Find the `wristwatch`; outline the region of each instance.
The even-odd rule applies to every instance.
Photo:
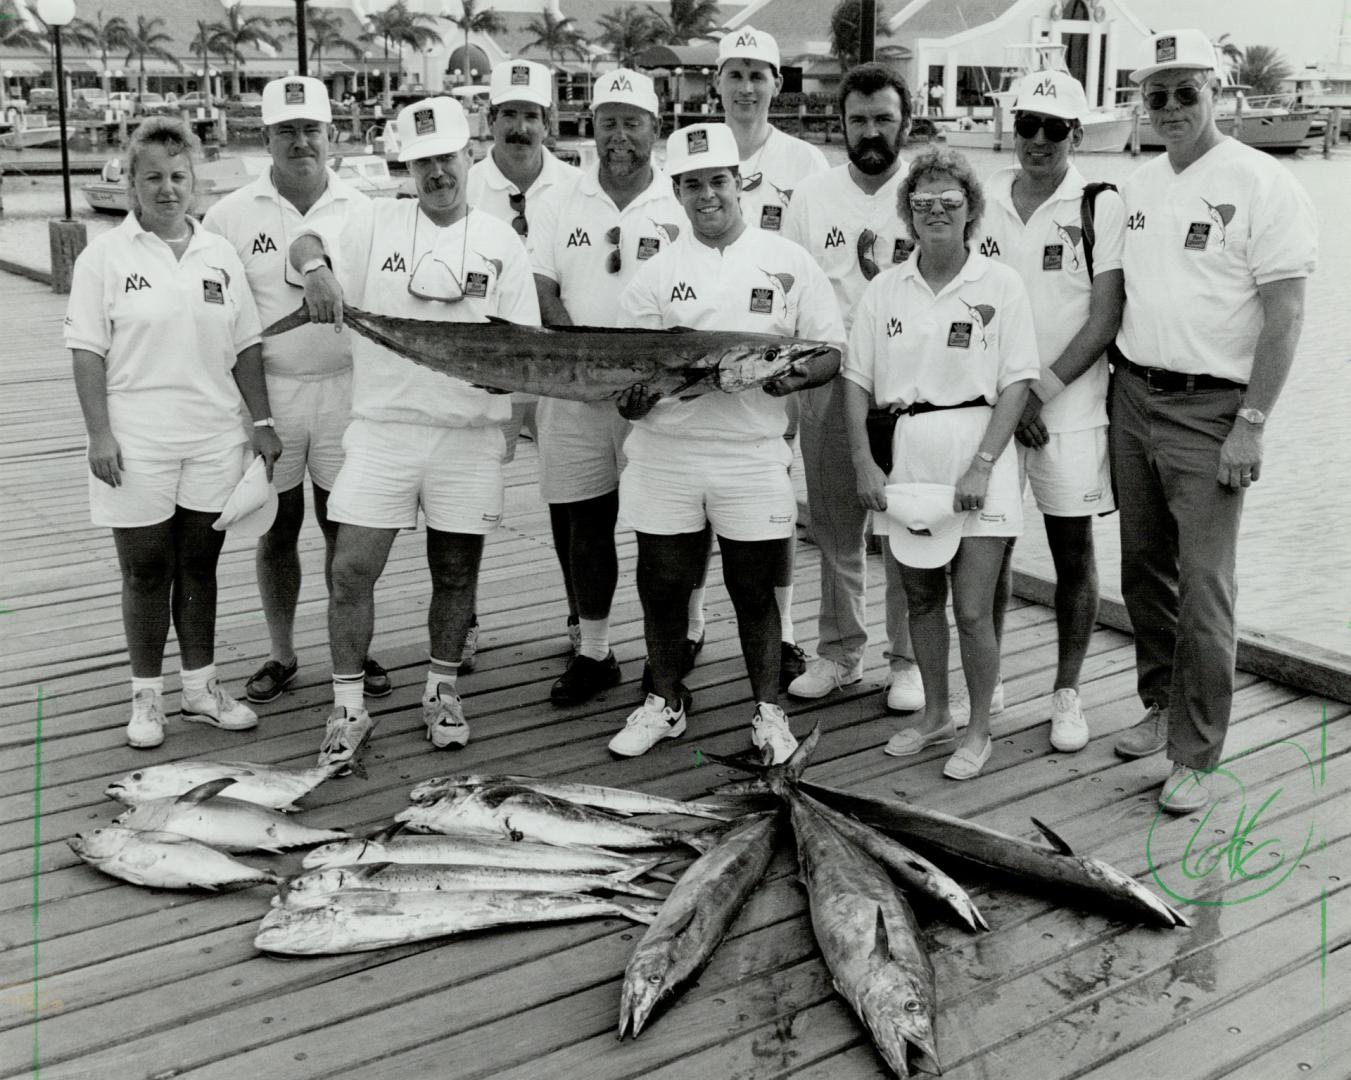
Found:
[[[1247,407],[1242,407],[1237,410],[1237,416],[1252,425],[1260,426],[1266,423],[1266,415],[1262,411],[1255,408]]]
[[[275,422],[274,418],[269,416],[265,418],[254,420],[252,425],[256,428],[267,427],[275,429]]]
[[[986,451],[978,451],[975,457],[981,462],[989,466],[993,466],[997,460],[995,455]]]
[[[300,269],[301,275],[307,275],[315,270],[329,266],[328,258],[321,256],[316,256],[307,260],[301,265]]]

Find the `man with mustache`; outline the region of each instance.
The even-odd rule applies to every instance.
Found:
[[[262,340],[264,366],[275,427],[284,449],[272,476],[280,497],[275,522],[256,544],[256,575],[270,638],[270,656],[245,684],[250,702],[265,703],[278,699],[299,671],[292,629],[302,579],[297,543],[305,511],[304,477],[308,468],[313,492],[315,515],[325,541],[325,577],[329,584],[338,528],[328,517],[328,499],[343,459],[342,440],[351,412],[352,357],[350,336],[338,336],[316,325]],[[327,168],[331,108],[325,87],[318,79],[294,76],[270,81],[263,90],[262,115],[272,166],[255,180],[220,200],[205,214],[203,225],[228,239],[240,257],[264,327],[293,312],[304,297],[303,280],[285,262],[289,243],[306,227],[336,237],[348,215],[371,200]],[[391,692],[390,679],[378,663],[365,657],[365,694],[379,698]]]
[[[913,247],[896,212],[897,190],[907,170],[899,155],[911,123],[911,96],[904,80],[881,63],[864,63],[848,70],[841,83],[838,100],[850,162],[803,180],[788,208],[784,233],[812,253],[831,281],[847,328],[851,325],[854,309],[868,282],[883,269],[904,262]],[[813,535],[820,552],[821,582],[817,654],[787,689],[793,697],[815,699],[861,680],[867,637],[865,613],[866,575],[865,530],[868,512],[859,505],[841,394],[830,384],[802,394],[801,442]],[[890,670],[886,706],[897,713],[923,708],[924,695],[909,638],[907,610],[898,562],[888,556],[883,559],[886,575],[886,621]]]

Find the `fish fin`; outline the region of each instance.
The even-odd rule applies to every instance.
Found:
[[[730,756],[717,755],[707,751],[701,751],[703,758],[714,763],[756,774],[764,774],[769,772],[770,767],[765,765],[751,757],[742,755]]]
[[[481,787],[474,791],[473,797],[486,807],[492,809],[496,808],[510,799],[523,795],[531,795],[541,799],[547,799],[551,803],[557,801],[524,786],[504,783]]]
[[[815,750],[820,738],[820,725],[819,720],[806,739],[802,741],[782,767],[783,778],[789,782],[796,782],[805,770],[812,754]]]
[[[650,879],[658,881],[674,884],[677,879],[674,875],[666,872],[653,869],[647,869],[640,872]]]
[[[1049,827],[1033,816],[1031,820],[1034,825],[1042,834],[1056,851],[1060,854],[1073,857],[1074,853],[1069,844]]]
[[[877,911],[874,946],[872,952],[872,957],[884,963],[890,962],[892,958],[883,908],[879,905]]]
[[[712,848],[721,837],[721,829],[714,829],[696,833],[686,833],[681,836],[681,842],[692,848],[702,855]]]
[[[654,923],[660,912],[660,907],[656,905],[635,903],[617,905],[622,908],[624,916],[638,922],[648,925]]]
[[[232,777],[222,777],[199,785],[177,797],[175,802],[192,804],[204,802],[216,796],[226,788],[236,783],[236,779]]]
[[[478,389],[493,395],[501,395],[511,393],[511,391],[478,383],[470,383],[471,386]]]
[[[407,821],[398,821],[390,825],[382,828],[363,839],[378,842],[382,842],[390,839],[396,836],[405,830],[407,826]]]
[[[310,322],[308,307],[303,301],[296,311],[274,322],[262,331],[262,337],[268,337],[278,335],[289,331]]]

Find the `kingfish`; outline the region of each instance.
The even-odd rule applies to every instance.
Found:
[[[104,873],[140,886],[170,889],[216,889],[227,886],[281,881],[272,871],[252,867],[202,843],[177,834],[160,832],[145,832],[111,825],[74,836],[67,841],[72,850],[84,861]]]
[[[304,955],[366,951],[500,925],[534,923],[590,917],[617,917],[648,923],[656,916],[656,907],[576,894],[553,894],[495,891],[473,892],[387,892],[356,890],[331,894],[321,906],[302,908],[274,907],[263,918],[254,946],[265,952]]]
[[[251,803],[223,796],[219,793],[235,783],[232,778],[226,777],[204,783],[176,798],[155,799],[132,807],[115,819],[115,823],[131,829],[176,833],[228,851],[260,850],[272,852],[349,838],[350,834],[339,830],[310,828],[277,811]]]
[[[429,369],[495,392],[519,391],[578,401],[607,401],[640,384],[661,397],[690,398],[715,390],[729,393],[753,389],[802,370],[811,361],[828,353],[841,354],[837,344],[741,331],[649,330],[584,327],[535,328],[491,317],[487,323],[433,321],[375,314],[345,305],[342,322],[363,337]],[[284,333],[310,322],[305,305],[264,329],[263,337]]]
[[[454,774],[430,779],[411,789],[410,798],[416,804],[430,804],[458,789],[467,789],[504,784],[518,785],[554,798],[607,810],[620,815],[668,814],[700,817],[718,820],[731,820],[737,814],[708,803],[668,799],[638,791],[512,775]]]
[[[659,999],[675,992],[704,966],[739,911],[764,874],[773,853],[776,814],[753,815],[727,832],[717,844],[689,867],[669,894],[657,917],[634,950],[626,969],[620,1004],[619,1039],[629,1027],[636,1039]]]
[[[339,763],[323,767],[291,769],[245,762],[218,762],[193,760],[167,763],[139,769],[115,781],[105,789],[105,794],[128,805],[136,805],[156,799],[177,797],[209,781],[228,777],[236,781],[228,788],[230,798],[288,812],[298,810],[294,803],[342,768]]]
[[[411,806],[395,816],[415,831],[447,833],[493,833],[519,840],[529,840],[560,845],[583,844],[624,850],[687,845],[702,854],[714,841],[706,834],[649,828],[625,821],[604,811],[553,798],[520,786],[504,784],[466,790],[428,806]]]

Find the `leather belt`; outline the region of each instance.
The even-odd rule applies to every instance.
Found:
[[[963,402],[954,404],[936,404],[928,402],[917,402],[907,407],[898,408],[894,411],[900,415],[913,416],[934,411],[969,408],[974,407],[990,407],[988,402],[983,396]]]
[[[1124,370],[1143,380],[1149,390],[1156,392],[1186,392],[1221,389],[1246,390],[1246,384],[1203,373],[1186,373],[1140,365],[1130,360],[1114,344],[1108,347],[1109,358],[1117,370]]]

